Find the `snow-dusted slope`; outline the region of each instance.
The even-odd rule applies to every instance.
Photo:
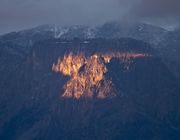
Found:
[[[166,30],[159,27],[154,26],[142,23],[128,23],[114,22],[110,22],[105,24],[97,26],[92,27],[84,26],[68,26],[62,27],[64,26],[50,25],[44,25],[40,26],[30,29],[17,32],[10,33],[2,36],[0,38],[2,38],[9,41],[13,41],[24,45],[23,41],[31,40],[34,41],[38,41],[44,39],[50,38],[63,39],[83,38],[87,39],[92,38],[114,38],[129,37],[142,40],[149,41],[154,44],[157,44],[158,41],[160,41],[162,36],[168,32]],[[24,38],[24,40],[21,39]]]

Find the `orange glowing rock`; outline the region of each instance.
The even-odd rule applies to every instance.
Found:
[[[62,61],[60,58],[58,61],[58,65],[53,65],[53,69],[54,71],[63,73],[64,75],[71,76],[77,74],[79,70],[85,62],[85,60],[84,56],[79,54],[77,57],[77,55],[73,55],[71,52],[69,55],[65,55]]]
[[[140,57],[147,57],[151,55],[141,53],[121,52],[111,52],[113,53],[101,54],[95,54],[91,56],[87,57],[82,53],[77,55],[72,54],[74,53],[65,54],[64,58],[63,59],[59,59],[57,64],[53,64],[52,70],[56,72],[59,72],[63,74],[63,75],[70,76],[70,80],[68,81],[64,87],[64,93],[62,97],[79,99],[79,98],[83,97],[92,98],[97,97],[95,98],[103,99],[108,97],[112,97],[116,96],[115,92],[114,94],[113,83],[105,78],[105,73],[107,73],[107,69],[105,65],[106,63],[110,63],[111,59],[113,58],[117,58],[123,62],[124,63],[126,63],[125,68],[128,70],[131,63],[130,59],[132,59]]]

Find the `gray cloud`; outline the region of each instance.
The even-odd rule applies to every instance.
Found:
[[[143,0],[139,1],[138,5],[134,8],[134,12],[139,16],[148,17],[146,16],[151,17],[161,17],[159,18],[170,16],[175,17],[180,16],[179,13],[180,15],[180,1],[178,0]]]
[[[139,20],[147,21],[153,24],[158,24],[156,25],[162,26],[169,29],[173,28],[178,25],[180,25],[180,0],[137,0],[136,3],[129,12],[128,15],[131,19],[132,18]]]
[[[131,19],[151,18],[166,18],[167,14],[169,17],[173,17],[173,19],[177,19],[179,15],[180,11],[180,4],[179,0],[0,0],[0,33],[23,28],[27,28],[32,26],[36,26],[36,25],[49,23],[52,24],[68,25],[79,24],[86,24],[91,25],[105,23],[103,22],[114,20],[119,20],[123,18]]]
[[[126,6],[123,4],[124,5],[119,5],[119,1],[117,0],[0,0],[0,31],[6,30],[17,29],[24,27],[34,26],[38,24],[54,23],[62,25],[83,24],[98,24],[107,21],[111,20],[118,19],[124,14],[126,10]]]

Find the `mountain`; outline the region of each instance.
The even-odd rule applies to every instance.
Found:
[[[139,40],[127,38],[115,39],[76,39],[46,39],[32,44],[27,54],[21,49],[21,45],[17,44],[13,41],[2,41],[0,45],[0,62],[1,66],[0,71],[0,91],[0,116],[1,120],[0,125],[0,139],[5,140],[61,140],[69,140],[73,139],[94,140],[106,139],[108,140],[119,139],[138,140],[142,139],[151,140],[153,139],[158,140],[178,140],[180,128],[179,95],[179,84],[177,78],[164,63],[164,61],[159,57],[157,52],[150,44]]]
[[[180,52],[179,43],[180,45],[179,39],[180,35],[178,29],[174,31],[168,31],[160,27],[148,24],[143,23],[121,22],[109,22],[102,25],[97,26],[93,27],[83,26],[75,26],[65,27],[48,25],[38,26],[38,27],[26,30],[7,34],[0,37],[0,42],[9,42],[21,46],[20,48],[27,53],[28,53],[33,44],[37,42],[49,39],[72,39],[76,38],[85,39],[102,38],[109,39],[128,38],[132,38],[137,40],[141,40],[150,44],[155,49],[156,49],[162,59],[172,72],[180,79],[180,69],[179,64],[180,66],[179,50]]]

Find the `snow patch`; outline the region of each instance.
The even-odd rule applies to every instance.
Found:
[[[87,38],[95,38],[95,29],[93,28],[88,28],[87,31]]]
[[[54,27],[54,38],[58,39],[59,38],[60,38],[70,30],[68,28],[58,27]]]

